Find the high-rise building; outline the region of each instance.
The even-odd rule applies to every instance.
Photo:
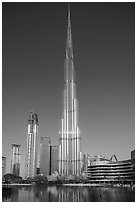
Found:
[[[20,145],[16,144],[12,144],[12,152],[11,167],[11,173],[18,176],[20,175]]]
[[[65,79],[63,97],[64,104],[62,118],[62,127],[60,132],[61,136],[60,135],[59,156],[59,174],[62,175],[78,175],[81,173],[80,162],[80,141],[81,141],[79,128],[78,125],[78,102],[76,96],[76,79],[74,63],[73,50],[72,42],[71,27],[70,13],[70,9],[68,7],[68,20],[67,33],[66,50],[66,54],[64,63],[65,75]]]
[[[91,156],[87,154],[84,154],[83,157],[83,172],[87,172],[87,167],[91,165]]]
[[[38,118],[37,114],[35,114],[31,112],[30,115],[28,122],[28,126],[27,143],[27,148],[26,165],[26,177],[29,178],[34,178],[32,177],[36,176],[37,172],[37,145],[38,129]]]
[[[50,138],[48,137],[41,137],[40,144],[40,174],[46,175],[50,175],[51,173],[51,162],[50,164],[51,153],[50,148],[51,150],[51,145]]]
[[[59,154],[58,149],[59,151],[59,146],[51,146],[51,174],[55,174],[53,173],[58,172],[58,158]]]
[[[2,177],[5,175],[6,171],[6,156],[2,156]]]

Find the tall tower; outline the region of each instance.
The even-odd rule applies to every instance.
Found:
[[[58,172],[58,152],[59,146],[51,146],[51,174],[53,174],[57,172]]]
[[[11,173],[18,176],[20,175],[20,145],[16,144],[12,144],[12,153],[11,168]]]
[[[66,54],[64,64],[65,77],[64,88],[63,100],[64,102],[63,106],[62,123],[62,128],[60,133],[61,135],[60,139],[59,154],[59,174],[62,175],[78,175],[81,173],[80,166],[80,139],[78,123],[78,104],[76,96],[76,79],[74,63],[73,50],[72,41],[71,26],[70,13],[70,9],[68,6],[68,20],[67,33],[66,50]]]
[[[37,145],[38,129],[38,116],[35,114],[34,114],[31,112],[28,122],[28,126],[27,143],[27,153],[26,170],[26,177],[29,178],[33,178],[37,173]]]
[[[48,137],[41,137],[40,144],[40,173],[44,175],[50,175],[51,170],[50,165],[51,149],[51,145],[50,138]]]

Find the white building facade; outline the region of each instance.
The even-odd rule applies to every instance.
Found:
[[[80,162],[80,145],[81,141],[79,128],[78,125],[78,101],[76,97],[76,79],[74,63],[73,50],[72,41],[71,28],[70,13],[70,9],[68,9],[68,20],[67,33],[66,50],[66,54],[64,63],[65,79],[64,84],[63,99],[64,105],[63,103],[63,108],[62,121],[61,125],[62,127],[60,133],[59,157],[59,174],[62,175],[78,175],[81,173]]]
[[[37,172],[37,145],[38,129],[38,117],[35,113],[34,115],[31,111],[30,117],[28,121],[28,126],[27,143],[27,149],[26,166],[26,177],[29,178],[34,178],[32,177],[36,176]]]

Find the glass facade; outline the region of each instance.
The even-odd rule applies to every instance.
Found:
[[[51,174],[53,174],[57,172],[58,172],[58,161],[59,151],[59,147],[57,146],[51,146]]]
[[[63,108],[62,121],[60,134],[61,134],[60,140],[59,159],[59,174],[62,175],[79,175],[81,172],[80,154],[80,150],[81,146],[80,145],[81,141],[80,137],[80,133],[78,125],[78,101],[76,97],[76,78],[73,53],[72,39],[71,30],[70,9],[68,7],[68,20],[67,33],[66,50],[66,54],[64,62],[64,71],[65,79],[63,95]]]
[[[17,176],[21,175],[20,174],[20,145],[16,144],[12,144],[12,153],[11,168],[11,173]]]
[[[50,175],[51,173],[51,166],[50,168],[51,164],[50,160],[51,156],[51,150],[50,152],[51,148],[50,139],[49,137],[41,137],[40,144],[40,174],[46,175]]]
[[[38,129],[38,118],[37,114],[34,114],[31,112],[28,122],[28,127],[27,144],[27,148],[26,165],[26,177],[29,178],[33,178],[37,173],[37,145]]]

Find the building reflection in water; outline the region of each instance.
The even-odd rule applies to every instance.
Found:
[[[88,189],[85,187],[67,187],[60,186],[62,187],[52,186],[44,187],[43,185],[42,189],[39,185],[39,187],[35,187],[35,201],[46,202],[75,202],[84,201],[88,201]]]
[[[115,201],[134,201],[134,192],[130,192],[132,191],[129,189],[127,189],[127,193],[125,194],[126,189],[122,188],[104,188],[96,187],[98,188],[90,187],[74,187],[56,186],[47,186],[49,187],[35,188],[35,196],[37,197],[37,201],[44,202],[44,201],[47,202],[99,202],[106,201],[110,202]]]
[[[131,188],[124,188],[118,187],[120,188],[92,187],[80,187],[55,186],[37,185],[29,187],[25,187],[13,188],[11,192],[2,195],[2,201],[5,202],[114,202],[128,202],[135,201],[135,192],[136,191]]]
[[[8,202],[11,202],[12,200],[11,201],[12,192],[7,192],[9,193],[2,193],[2,202],[6,202],[4,201]]]
[[[19,192],[19,198],[20,202],[34,202],[35,200],[34,190],[33,192],[31,187],[27,187],[29,188],[25,188],[25,192],[23,187]]]
[[[84,188],[76,187],[60,187],[56,190],[58,190],[58,202],[77,202],[84,201],[88,201],[87,199],[87,195],[88,193],[87,188],[83,187]]]
[[[90,202],[128,202],[135,201],[135,191],[131,191],[133,190],[130,188],[111,188],[107,187],[109,188],[101,187],[103,188],[97,187],[99,188],[88,188],[88,192],[89,198],[88,198]]]
[[[13,201],[18,202],[18,195],[19,197],[18,193],[19,189],[15,187],[13,188],[12,189],[12,190],[8,192],[2,193],[2,202],[12,202]]]

